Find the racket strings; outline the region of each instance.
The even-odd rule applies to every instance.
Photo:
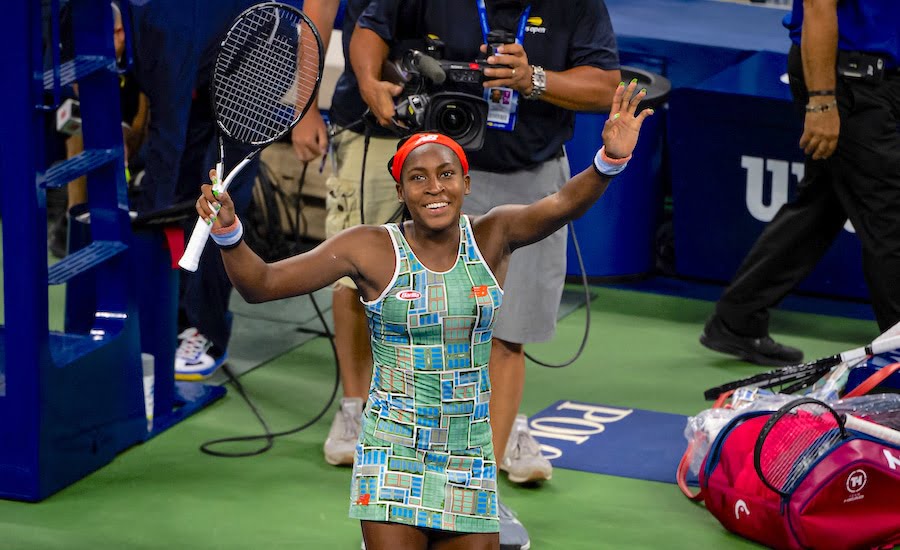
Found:
[[[315,92],[320,74],[320,60],[319,41],[305,19],[292,12],[269,6],[246,13],[229,33],[221,46],[214,73],[215,90],[214,97],[217,119],[223,130],[231,137],[240,141],[253,144],[267,143],[287,131],[302,114]]]
[[[233,40],[223,45],[223,59],[226,68],[238,63],[238,70],[231,73],[230,78],[223,74],[220,88],[222,105],[221,116],[223,123],[232,122],[236,129],[233,135],[237,140],[253,142],[259,140],[256,133],[264,137],[277,133],[294,118],[296,97],[286,97],[290,84],[285,85],[285,78],[292,82],[296,68],[291,62],[297,53],[280,36],[272,37],[265,36],[265,20],[261,17],[246,17],[243,25],[235,29],[230,36]]]
[[[316,82],[321,72],[319,64],[320,52],[320,44],[314,33],[310,32],[306,32],[308,25],[304,23],[301,39],[301,47],[303,52],[308,52],[310,55],[305,55],[301,58],[300,77],[297,82],[298,86],[298,91],[297,95],[301,100],[297,103],[305,103],[315,94],[317,89]]]
[[[782,494],[789,492],[818,460],[836,446],[843,438],[844,434],[836,418],[826,409],[809,405],[805,405],[780,416],[768,432],[758,450],[758,462],[762,479],[771,488]]]

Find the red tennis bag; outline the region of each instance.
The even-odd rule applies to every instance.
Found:
[[[900,543],[900,447],[851,430],[851,435],[810,466],[785,499],[762,482],[754,467],[754,446],[771,412],[753,412],[736,417],[720,432],[706,456],[699,475],[705,506],[727,529],[739,535],[776,549],[831,549],[838,550],[888,548]]]

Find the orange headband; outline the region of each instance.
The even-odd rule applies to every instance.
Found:
[[[445,135],[437,133],[421,133],[414,135],[404,143],[391,159],[389,164],[391,173],[395,181],[399,183],[402,167],[408,155],[419,146],[431,143],[436,143],[450,148],[457,156],[461,163],[464,175],[468,173],[469,167],[466,155],[461,146],[453,139]]]

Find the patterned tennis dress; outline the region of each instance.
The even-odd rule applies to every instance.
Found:
[[[460,240],[457,261],[448,272],[435,272],[420,264],[396,224],[385,225],[391,237],[397,261],[393,279],[381,296],[372,302],[364,302],[369,323],[374,363],[373,377],[362,421],[362,432],[356,449],[352,477],[350,516],[357,519],[400,523],[414,526],[462,532],[498,532],[495,463],[489,420],[490,385],[488,371],[493,321],[502,300],[502,291],[475,243],[468,217],[460,216]]]

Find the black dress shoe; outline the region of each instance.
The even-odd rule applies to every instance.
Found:
[[[723,353],[734,355],[748,362],[766,366],[778,367],[799,364],[803,358],[803,353],[799,349],[777,343],[770,336],[758,337],[746,337],[738,335],[728,328],[719,316],[713,315],[707,322],[700,337],[700,343],[712,350]]]

